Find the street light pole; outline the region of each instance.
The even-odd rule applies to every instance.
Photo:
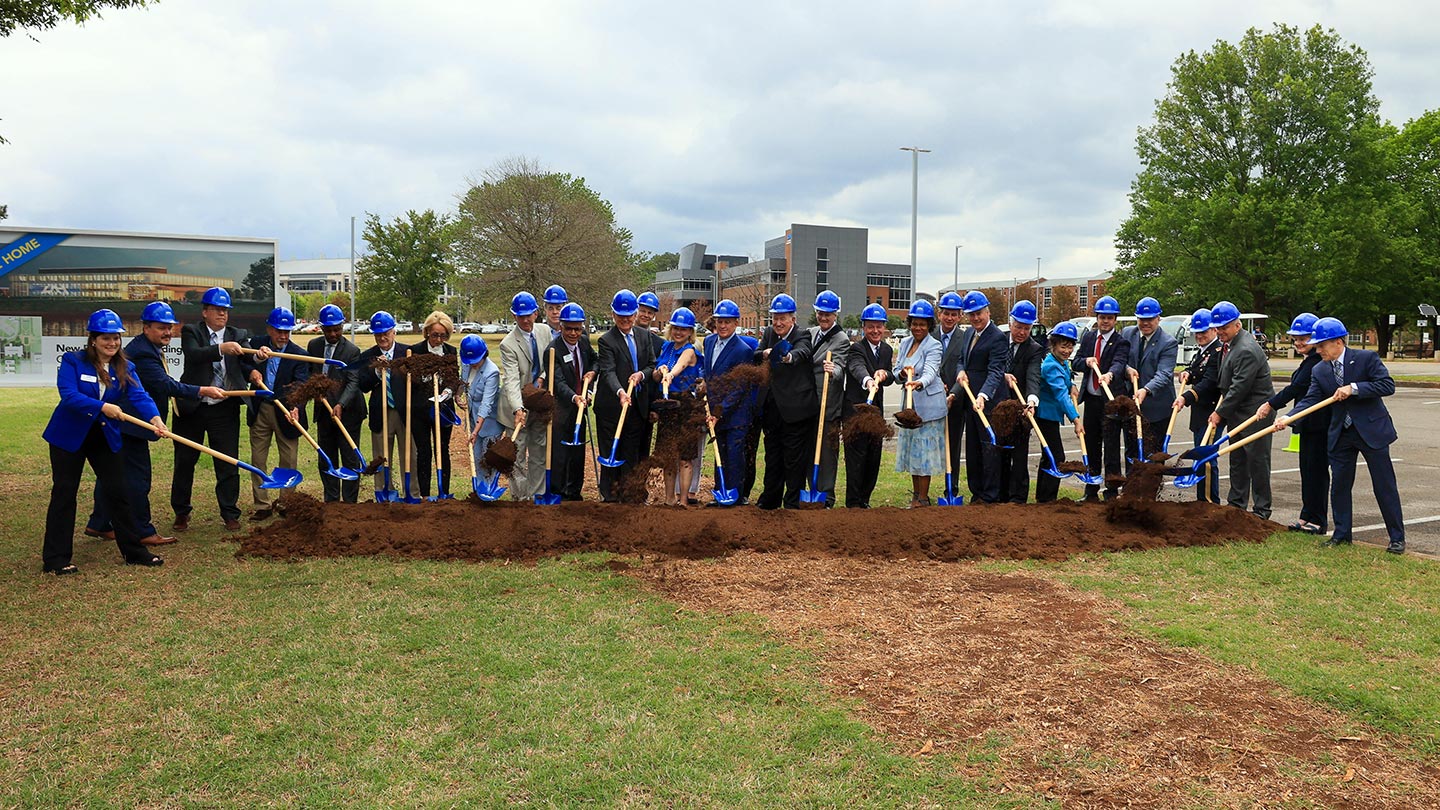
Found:
[[[351,218],[350,251],[350,273],[349,280],[351,305],[350,310],[351,333],[353,334],[354,324],[356,317],[356,289],[355,266],[355,231],[356,219],[353,215]]]
[[[1037,257],[1036,260],[1037,265],[1036,280],[1034,291],[1037,301],[1035,302],[1040,309],[1041,318],[1043,321],[1044,313],[1044,300],[1040,290],[1041,276],[1041,257]]]
[[[955,249],[955,266],[954,289],[958,294],[958,263],[959,249],[964,246],[956,244]]]
[[[918,220],[918,153],[928,153],[932,150],[912,146],[910,147],[900,147],[900,151],[912,151],[912,233],[911,272],[910,276],[911,286],[910,293],[912,304],[915,299],[917,288],[916,278],[917,274]]]

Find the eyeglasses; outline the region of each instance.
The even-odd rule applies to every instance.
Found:
[[[433,331],[429,333],[428,332],[427,337],[432,338],[444,339],[448,339],[449,334],[445,332],[437,332]]]

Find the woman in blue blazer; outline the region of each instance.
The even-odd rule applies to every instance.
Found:
[[[1076,348],[1079,337],[1077,328],[1073,323],[1061,322],[1049,334],[1050,351],[1043,359],[1041,368],[1043,384],[1039,389],[1036,419],[1039,430],[1050,449],[1057,465],[1065,461],[1059,426],[1068,419],[1073,422],[1076,435],[1083,436],[1083,424],[1071,395],[1072,368],[1069,361]],[[1037,470],[1036,503],[1052,502],[1057,499],[1060,479]],[[1047,461],[1042,457],[1039,464],[1043,467]]]
[[[120,401],[124,397],[161,437],[169,435],[153,401],[139,381],[133,364],[126,359],[120,345],[124,329],[118,314],[103,308],[90,315],[86,350],[65,353],[61,359],[57,379],[60,400],[43,434],[50,447],[53,483],[42,550],[43,570],[58,575],[78,573],[78,568],[71,563],[77,506],[76,496],[87,459],[103,489],[106,509],[111,516],[117,544],[126,564],[160,566],[164,561],[143,546],[127,499],[121,458]]]
[[[490,444],[504,432],[497,418],[500,371],[489,356],[488,344],[479,336],[469,335],[462,340],[459,355],[464,369],[463,376],[467,391],[467,426],[468,438],[479,474],[488,480],[495,473],[484,466],[483,459]]]
[[[911,508],[929,506],[930,477],[945,474],[944,441],[944,420],[946,416],[946,388],[939,372],[943,354],[940,342],[930,335],[936,325],[933,305],[926,301],[916,301],[907,313],[907,324],[912,334],[903,339],[895,355],[894,377],[911,390],[911,406],[923,421],[919,428],[899,430],[896,471],[911,473],[913,487]]]

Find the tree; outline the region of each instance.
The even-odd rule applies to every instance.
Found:
[[[1062,285],[1052,288],[1052,297],[1050,306],[1047,313],[1049,323],[1058,323],[1079,316],[1083,314],[1079,305],[1077,292],[1074,287],[1067,285]]]
[[[451,268],[447,260],[452,224],[448,217],[428,209],[422,213],[410,210],[387,225],[376,214],[367,213],[363,235],[370,251],[357,262],[357,303],[363,313],[385,308],[397,317],[418,322],[434,310]]]
[[[561,284],[573,299],[599,309],[606,307],[615,291],[623,287],[638,288],[635,268],[630,250],[632,233],[616,224],[612,206],[577,176],[546,171],[533,161],[517,157],[500,163],[490,169],[461,196],[451,243],[457,268],[456,285],[483,310],[502,309],[516,292],[525,291],[538,295],[550,284]]]
[[[1173,303],[1179,289],[1183,309],[1227,298],[1246,310],[1293,309],[1312,299],[1317,280],[1349,270],[1339,260],[1356,252],[1343,246],[1374,242],[1364,232],[1376,223],[1377,147],[1384,136],[1365,52],[1317,26],[1305,32],[1279,24],[1269,34],[1250,28],[1237,46],[1221,41],[1205,54],[1185,53],[1174,64],[1166,96],[1156,102],[1155,122],[1138,133],[1137,150],[1142,166],[1130,189],[1131,213],[1116,235],[1119,265],[1108,286],[1110,293],[1129,301],[1148,294]],[[1345,221],[1332,214],[1342,209],[1353,219]]]
[[[658,274],[675,270],[678,266],[679,257],[677,253],[671,252],[655,254],[643,251],[635,255],[636,278],[635,282],[638,288],[648,288],[653,286]]]
[[[41,0],[37,2],[32,0],[28,2],[0,2],[0,37],[8,37],[18,29],[51,30],[63,21],[69,20],[82,25],[90,19],[101,17],[100,11],[107,8],[122,9],[133,7],[143,7],[154,0]]]
[[[273,256],[267,256],[251,264],[247,275],[237,290],[237,297],[242,300],[260,301],[269,302],[274,300],[275,260]]]

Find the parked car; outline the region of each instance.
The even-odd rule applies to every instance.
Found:
[[[416,330],[412,321],[404,320],[397,322],[396,331],[399,333],[409,333]]]
[[[463,322],[457,325],[457,330],[462,333],[481,333],[482,325],[476,322]]]

